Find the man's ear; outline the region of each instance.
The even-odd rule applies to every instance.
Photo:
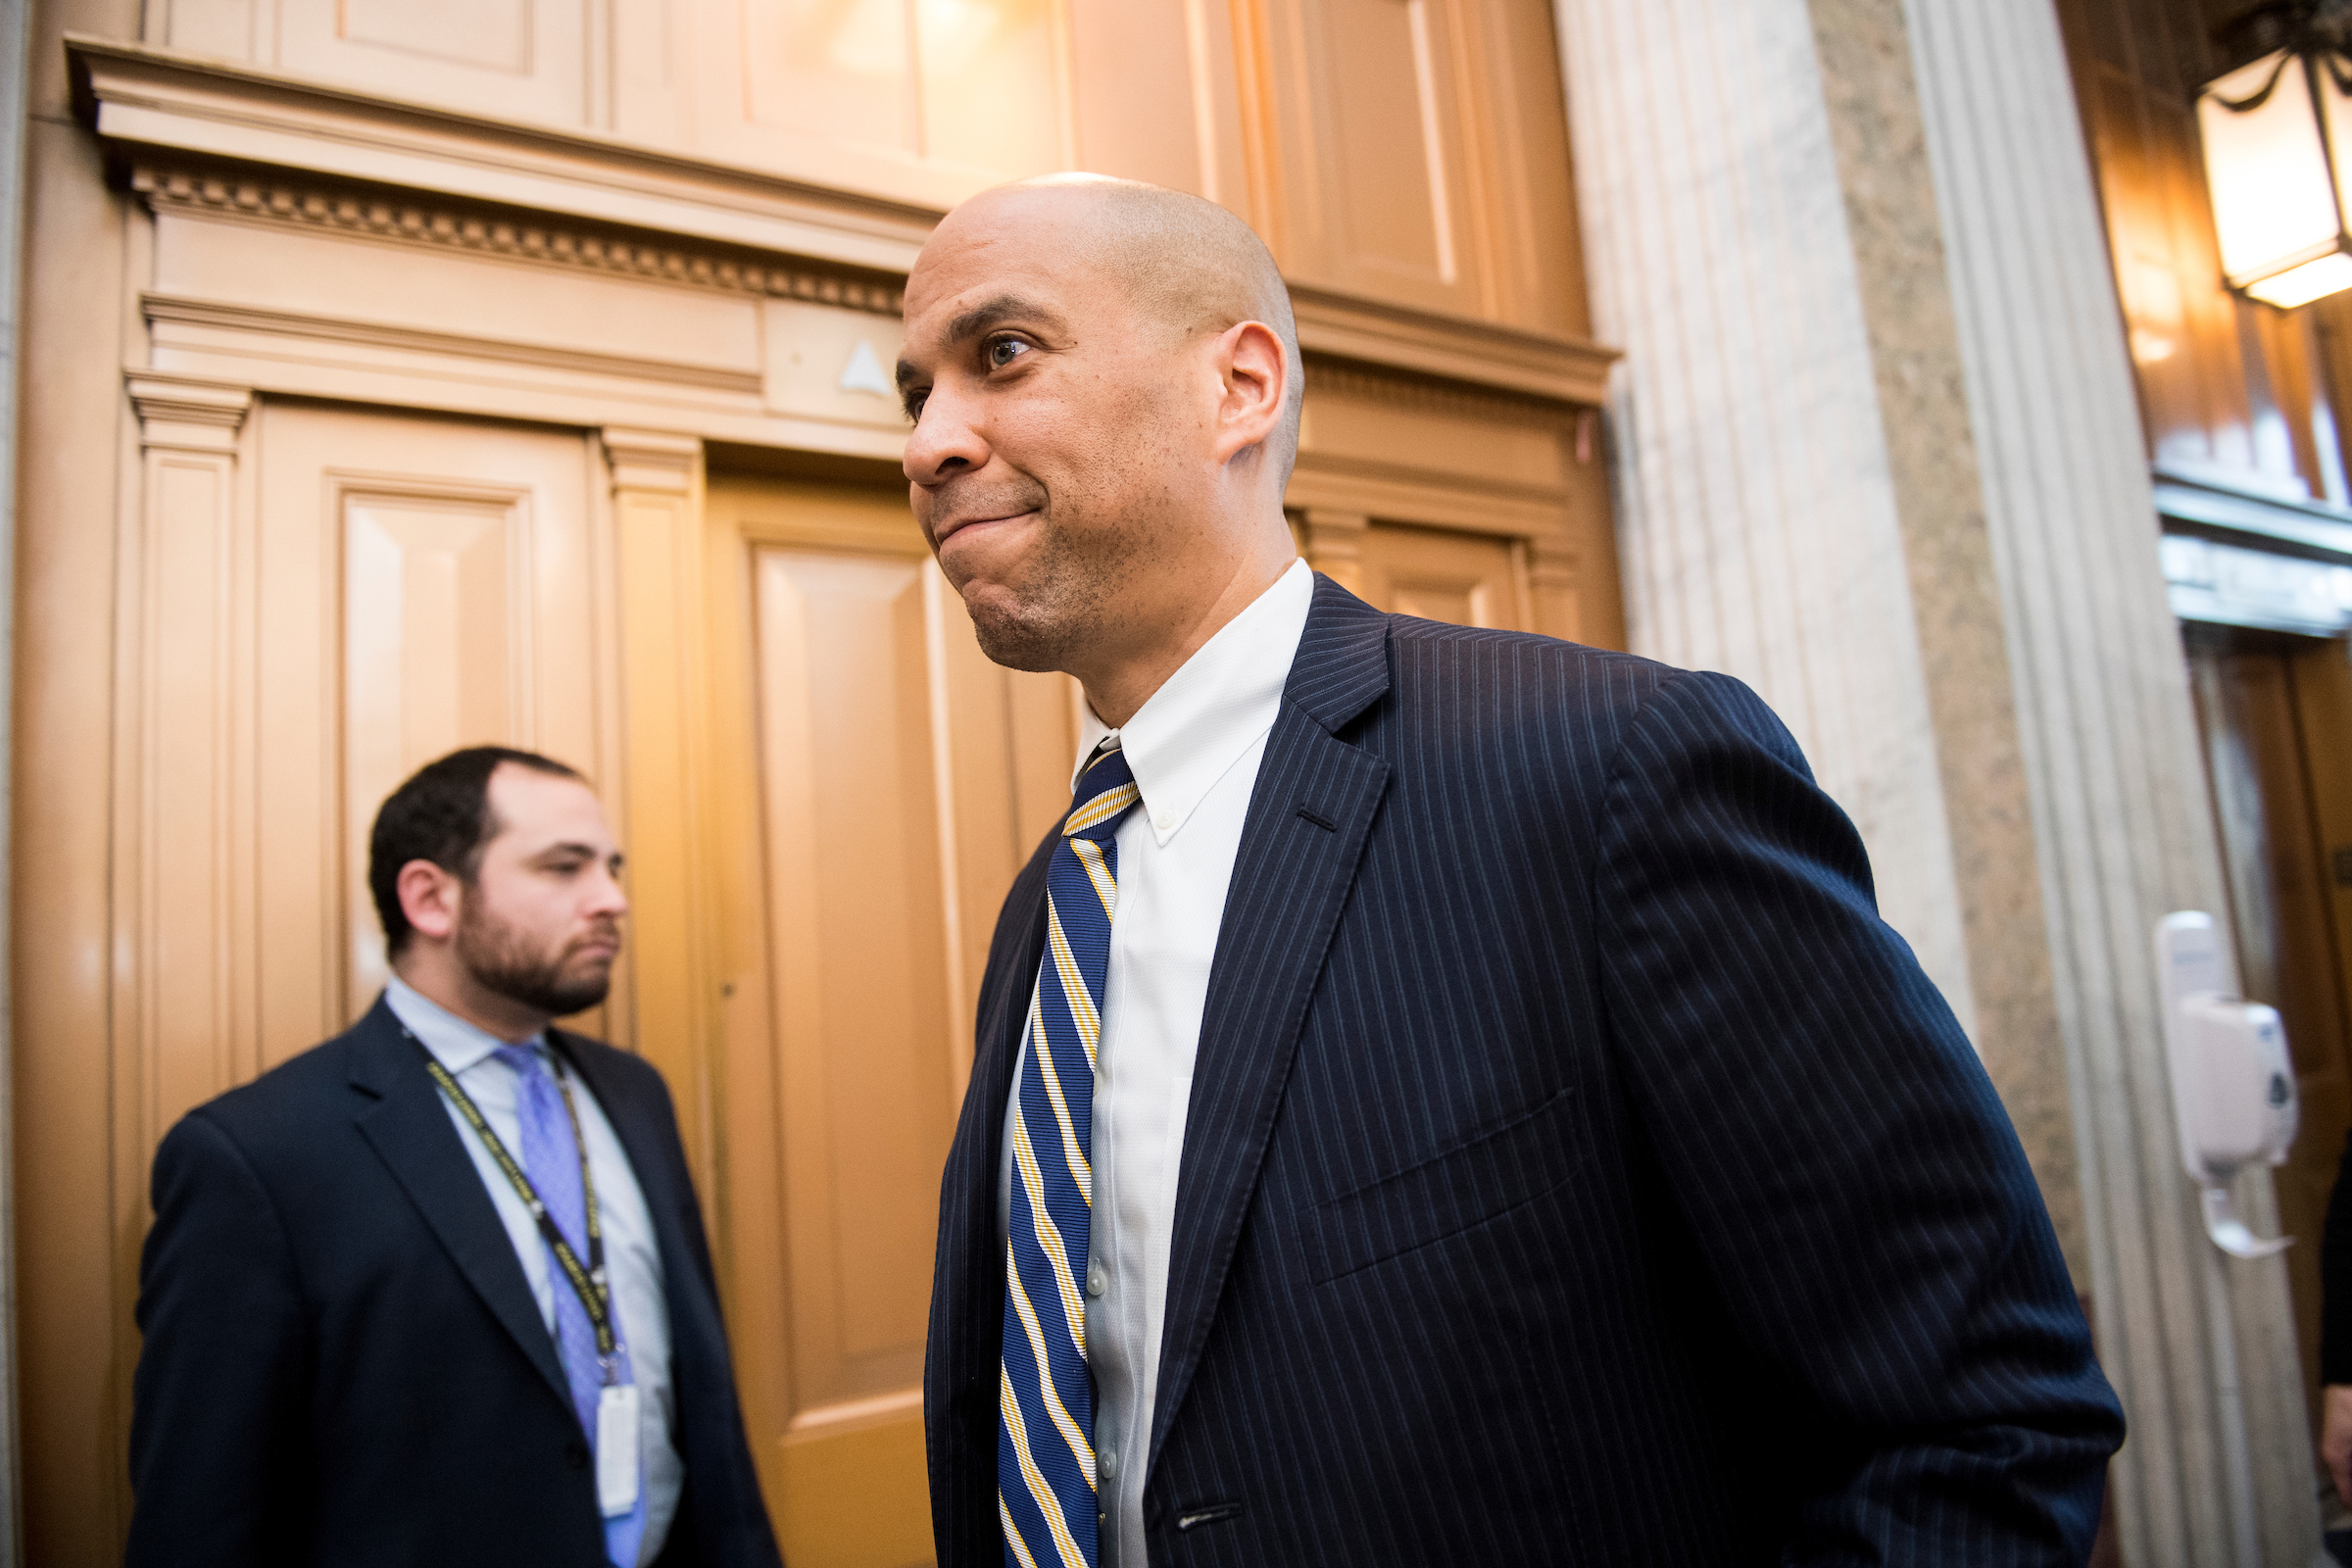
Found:
[[[417,858],[403,864],[397,876],[396,889],[403,912],[413,930],[429,940],[446,941],[453,935],[458,922],[464,887],[458,876],[427,859]]]
[[[1216,458],[1225,464],[1246,450],[1262,445],[1281,424],[1288,400],[1290,374],[1281,338],[1266,324],[1250,319],[1228,329],[1217,339],[1216,356],[1222,394],[1216,420]]]

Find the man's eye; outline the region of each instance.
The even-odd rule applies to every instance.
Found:
[[[1028,351],[1029,345],[1016,338],[999,338],[989,341],[984,351],[988,365],[993,369],[1004,368],[1019,356]]]
[[[905,397],[903,405],[906,418],[911,422],[918,422],[927,398],[927,391],[908,392]]]

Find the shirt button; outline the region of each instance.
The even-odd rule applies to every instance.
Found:
[[[1102,1478],[1106,1481],[1115,1479],[1118,1471],[1118,1458],[1114,1450],[1104,1449],[1099,1455],[1099,1467]]]
[[[1099,1298],[1104,1295],[1107,1287],[1106,1273],[1098,1261],[1090,1264],[1086,1282],[1087,1295]]]
[[[1155,828],[1163,832],[1169,830],[1173,825],[1175,819],[1173,811],[1162,811],[1157,813],[1152,818]]]

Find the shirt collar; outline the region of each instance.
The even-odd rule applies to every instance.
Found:
[[[1299,559],[1257,598],[1194,653],[1117,732],[1111,731],[1083,704],[1078,758],[1081,766],[1104,738],[1116,732],[1142,798],[1142,808],[1159,844],[1164,847],[1232,765],[1272,727],[1313,599],[1313,573]]]
[[[395,975],[388,977],[383,1000],[401,1022],[453,1076],[465,1073],[506,1044],[542,1045],[544,1034],[534,1034],[527,1042],[506,1042],[438,1005]]]

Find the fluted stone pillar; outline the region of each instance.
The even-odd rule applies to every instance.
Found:
[[[2219,870],[2178,642],[2156,565],[2154,516],[2103,236],[2049,0],[1556,0],[1597,334],[1626,352],[1610,407],[1629,613],[1640,652],[1746,678],[1781,711],[1871,847],[1883,908],[1955,1004],[2020,1130],[2134,1429],[2116,1479],[2128,1561],[2148,1565],[2310,1564],[2319,1544],[2281,1266],[2226,1263],[2204,1239],[2172,1145],[2150,953],[2153,922],[2172,907],[2220,907]]]

